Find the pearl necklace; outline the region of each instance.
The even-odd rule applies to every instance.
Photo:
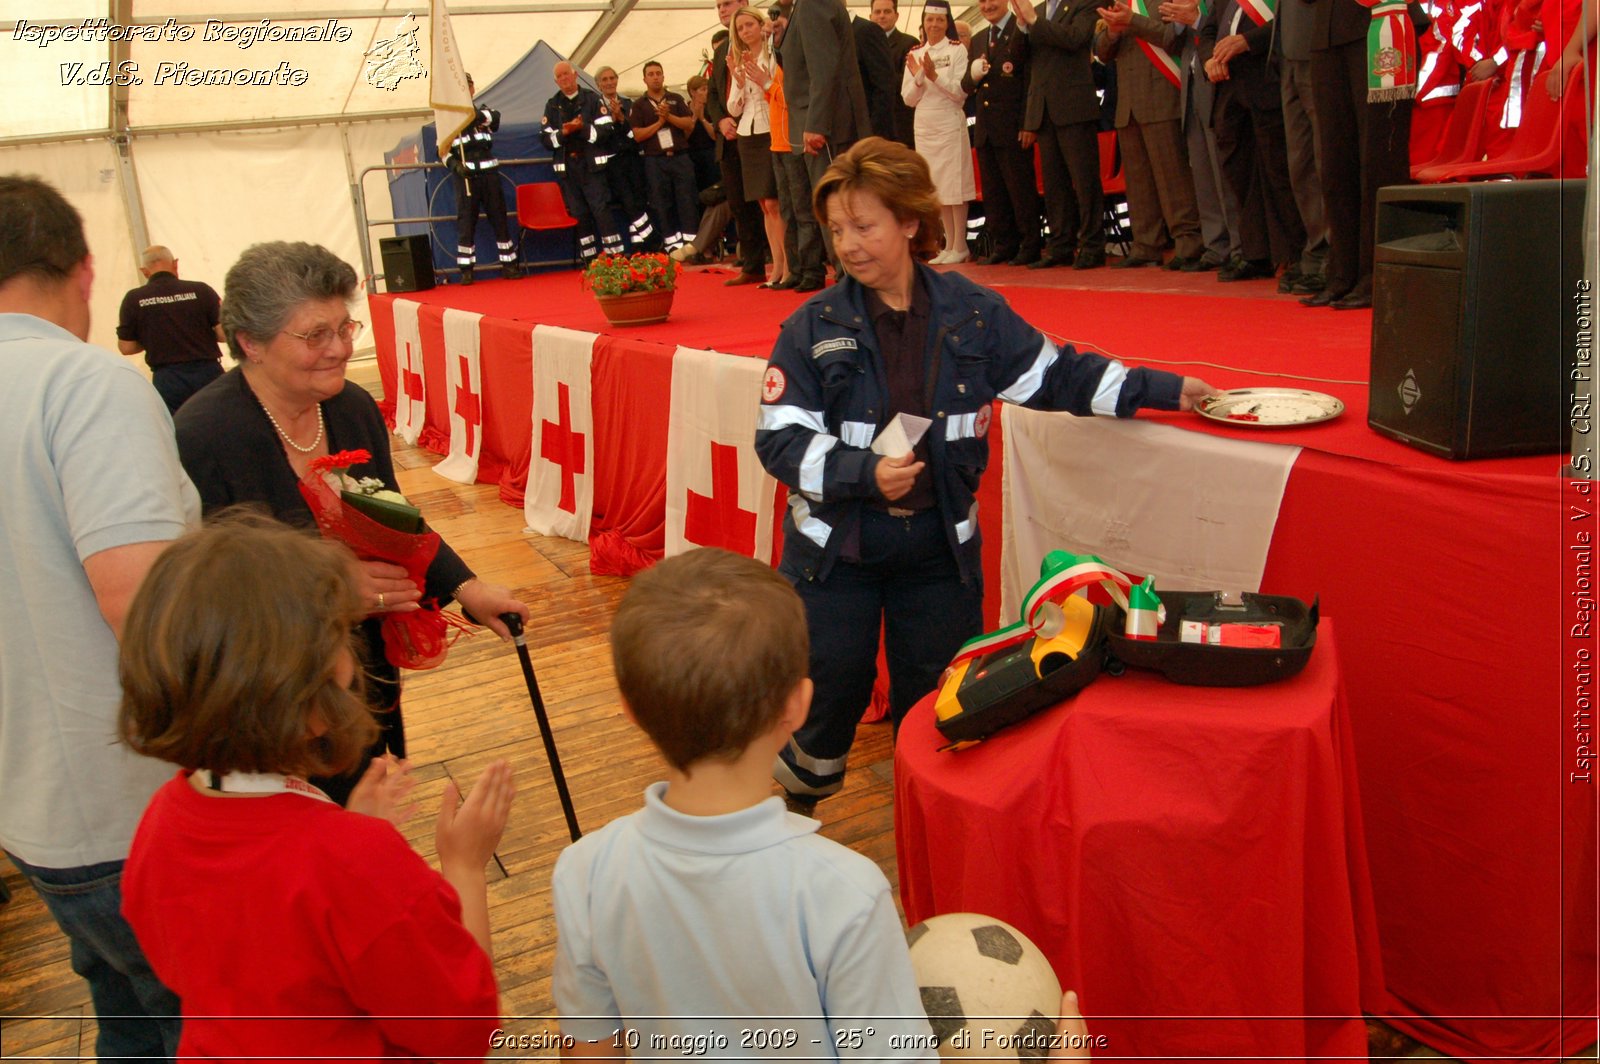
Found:
[[[325,424],[320,404],[317,405],[318,427],[317,432],[312,442],[306,446],[302,446],[295,442],[285,431],[268,408],[262,402],[261,407],[280,437],[289,447],[302,454],[309,454],[315,451],[323,439]]]

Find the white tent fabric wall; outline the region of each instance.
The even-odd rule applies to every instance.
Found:
[[[80,141],[51,145],[48,149],[0,147],[0,173],[33,173],[54,185],[82,214],[96,273],[91,303],[92,341],[115,351],[114,329],[122,294],[140,280],[129,230],[126,208],[113,149],[106,141]]]

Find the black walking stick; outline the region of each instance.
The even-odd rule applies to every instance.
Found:
[[[575,842],[582,836],[557,751],[551,727],[530,657],[520,616],[513,612],[500,615],[514,639],[522,670],[532,701],[548,761],[571,838]]]

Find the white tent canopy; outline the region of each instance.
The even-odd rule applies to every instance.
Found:
[[[426,76],[411,77],[384,89],[368,76],[368,54],[415,27],[422,70],[430,65],[427,4],[412,0],[99,0],[0,0],[0,173],[35,173],[55,184],[83,213],[97,270],[92,341],[113,348],[116,312],[123,292],[140,282],[136,257],[147,243],[166,244],[179,256],[181,273],[219,288],[228,267],[247,246],[263,240],[306,240],[324,244],[360,270],[364,240],[373,255],[386,227],[363,233],[355,193],[363,187],[375,219],[390,216],[382,175],[360,176],[404,136],[431,120]],[[450,9],[457,44],[481,91],[489,87],[539,40],[591,72],[606,64],[619,70],[624,91],[642,89],[641,66],[652,58],[664,63],[669,83],[680,85],[702,68],[717,21],[713,0],[464,0]],[[901,25],[911,26],[916,9],[902,4]]]

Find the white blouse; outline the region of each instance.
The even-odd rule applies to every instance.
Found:
[[[770,122],[766,92],[771,83],[775,63],[770,49],[764,45],[756,55],[757,66],[765,80],[760,83],[754,78],[741,79],[730,73],[730,98],[728,102],[728,112],[739,119],[737,132],[741,137],[770,132]]]

